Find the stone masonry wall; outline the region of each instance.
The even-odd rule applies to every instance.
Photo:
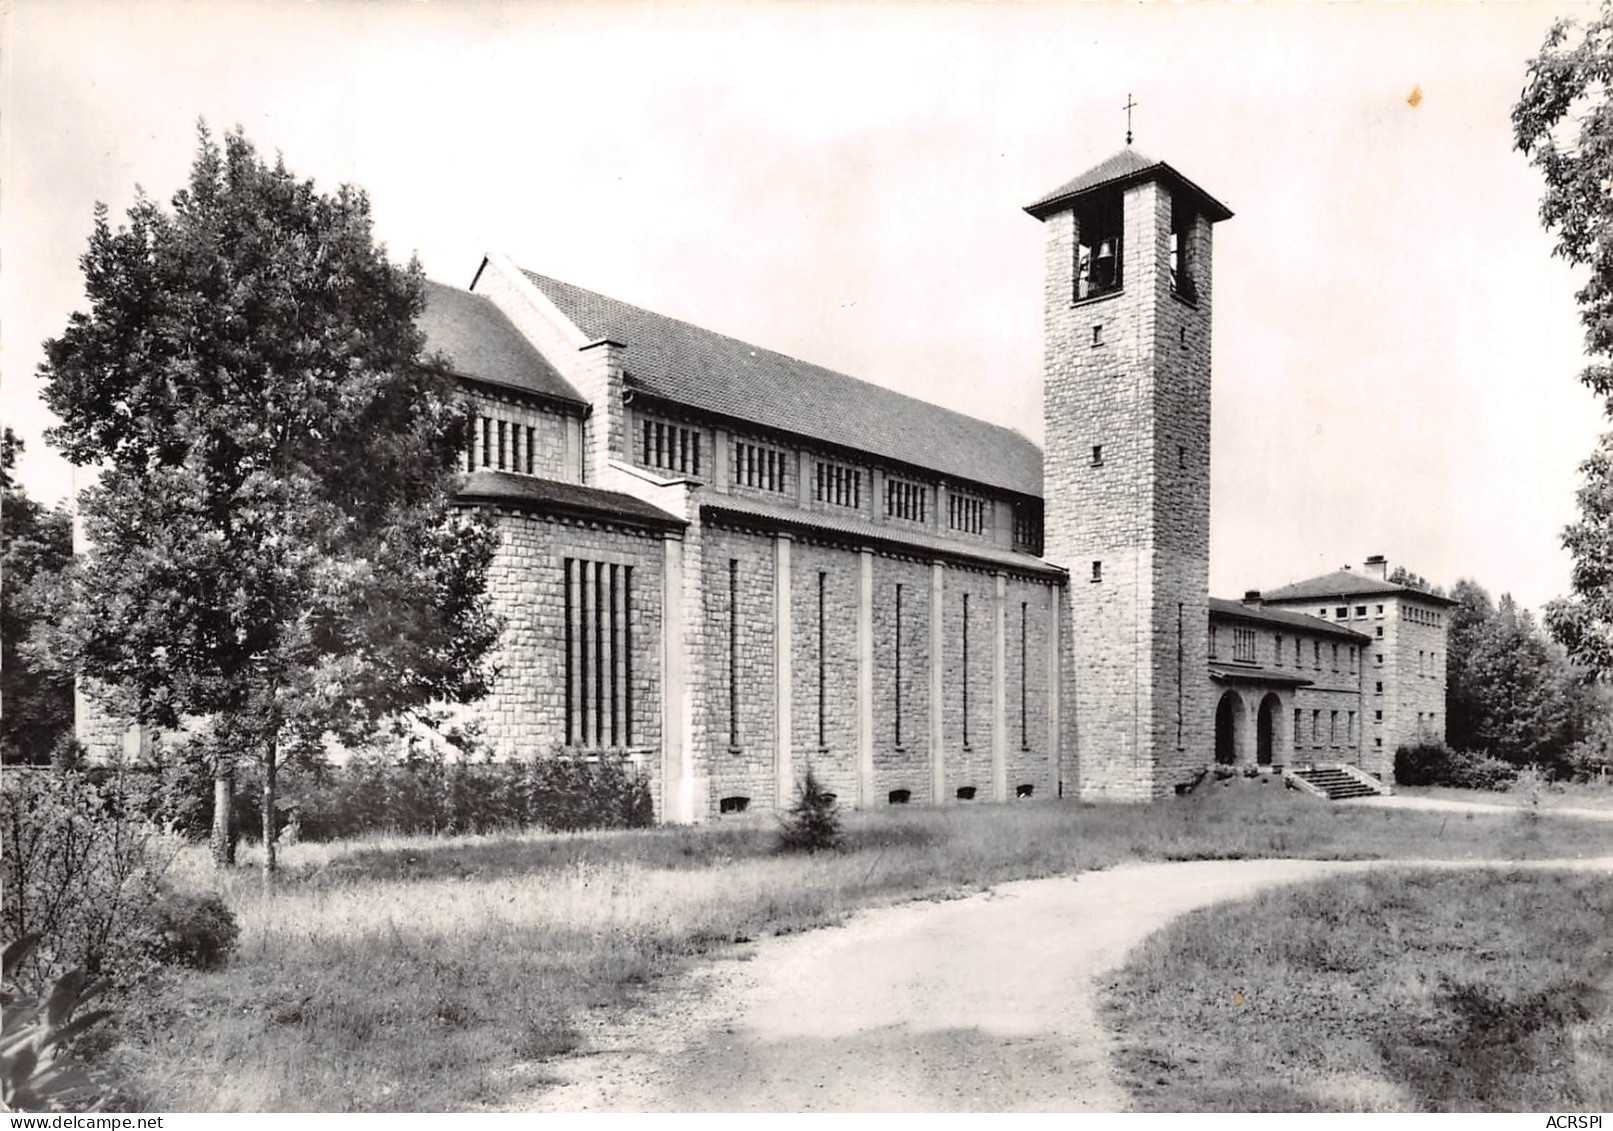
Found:
[[[820,781],[846,805],[853,804],[858,795],[857,756],[857,623],[860,577],[859,557],[855,550],[797,540],[792,546],[792,683],[793,771],[799,780],[810,763]],[[820,632],[818,596],[820,572],[823,576],[823,624]],[[820,639],[823,645],[820,735]]]
[[[875,798],[881,803],[895,790],[910,790],[910,803],[928,803],[932,798],[929,754],[931,567],[929,563],[879,555],[874,558],[873,623],[873,693]],[[900,663],[897,648],[897,587],[901,588],[900,633]]]
[[[1169,241],[1172,207],[1171,192],[1162,188],[1155,197],[1153,256],[1155,320],[1152,348],[1156,373],[1153,394],[1153,504],[1155,545],[1153,589],[1157,599],[1153,613],[1155,797],[1169,792],[1213,757],[1215,698],[1189,657],[1202,656],[1208,620],[1208,570],[1210,519],[1211,339],[1212,251],[1211,224],[1202,214],[1196,217],[1190,233],[1188,267],[1193,289],[1185,297],[1172,286],[1169,270]]]
[[[1033,789],[1032,797],[1045,798],[1057,795],[1057,781],[1050,775],[1047,744],[1049,696],[1048,636],[1052,586],[1010,578],[1006,587],[1006,613],[1005,684],[1007,740],[1007,782],[1010,798],[1015,796],[1018,788],[1029,784]]]
[[[974,788],[974,801],[992,800],[993,633],[996,579],[993,573],[950,566],[946,570],[943,627],[944,704],[943,713],[947,803],[956,800],[958,788]],[[965,595],[967,600],[967,650],[965,646]]]
[[[1390,602],[1392,620],[1385,618],[1393,637],[1388,642],[1393,667],[1387,687],[1390,710],[1385,719],[1391,723],[1384,733],[1387,756],[1382,760],[1391,773],[1395,748],[1420,742],[1444,742],[1446,730],[1446,691],[1447,640],[1445,622],[1448,613],[1443,608],[1404,597]]]
[[[565,593],[564,560],[569,557],[631,566],[632,744],[625,748],[638,756],[658,796],[661,734],[661,634],[664,555],[662,536],[626,528],[502,510],[496,514],[500,541],[488,578],[495,609],[507,621],[493,660],[502,670],[490,696],[474,706],[471,713],[483,721],[495,758],[550,756],[565,749],[567,716]]]
[[[723,798],[749,797],[749,806],[758,809],[771,807],[775,793],[775,663],[774,542],[770,536],[707,526],[705,532],[703,563],[704,572],[703,665],[707,677],[706,720],[709,804],[719,810]],[[730,562],[737,563],[737,603],[730,603]],[[738,735],[731,735],[731,704],[737,704]],[[738,661],[737,670],[731,663],[731,629]]]

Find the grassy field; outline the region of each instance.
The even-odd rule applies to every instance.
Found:
[[[756,820],[640,832],[401,840],[289,847],[283,883],[265,896],[247,865],[222,886],[243,925],[239,953],[224,971],[171,975],[122,1010],[100,1063],[122,1081],[120,1105],[161,1110],[455,1110],[495,1101],[516,1085],[511,1066],[551,1057],[576,1046],[578,1018],[590,1010],[628,1005],[652,982],[696,956],[740,940],[827,924],[860,907],[978,890],[1004,880],[1101,868],[1120,861],[1271,857],[1348,858],[1511,858],[1613,855],[1613,827],[1500,815],[1476,818],[1331,806],[1276,784],[1238,780],[1142,809],[1051,803],[883,811],[849,818],[847,851],[813,858],[776,856],[773,826]],[[199,849],[180,877],[196,886],[217,884]]]
[[[1122,1079],[1143,1111],[1605,1111],[1613,1106],[1613,892],[1605,876],[1489,871],[1422,873],[1395,870],[1275,892],[1246,903],[1211,908],[1183,917],[1141,947],[1105,994],[1106,1019],[1122,1036]]]
[[[1606,784],[1577,785],[1552,783],[1543,787],[1538,791],[1538,804],[1542,809],[1573,808],[1600,810],[1613,810],[1613,779]],[[1532,804],[1535,796],[1524,790],[1490,791],[1437,786],[1419,787],[1397,787],[1395,793],[1410,797],[1424,797],[1457,801],[1525,807]]]

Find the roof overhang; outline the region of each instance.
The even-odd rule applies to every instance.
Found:
[[[774,506],[745,499],[718,496],[702,500],[701,515],[756,529],[786,532],[849,545],[883,548],[915,558],[958,562],[971,567],[1005,571],[1056,583],[1064,583],[1069,575],[1063,568],[1031,555],[987,545],[978,546],[925,533],[783,506]]]
[[[1145,167],[1124,172],[1108,178],[1067,191],[1057,191],[1025,207],[1023,211],[1040,220],[1059,212],[1075,208],[1082,199],[1095,195],[1119,190],[1150,181],[1159,180],[1193,199],[1203,214],[1212,222],[1220,222],[1231,218],[1234,214],[1229,208],[1165,161],[1157,161]]]
[[[1274,685],[1296,687],[1311,685],[1314,681],[1297,675],[1271,669],[1230,665],[1222,666],[1212,664],[1209,675],[1213,681],[1225,683],[1241,683]]]
[[[499,506],[541,514],[550,514],[598,521],[603,520],[651,530],[681,532],[689,525],[686,521],[644,501],[622,493],[581,485],[504,472],[480,471],[463,476],[455,501],[462,504]]]

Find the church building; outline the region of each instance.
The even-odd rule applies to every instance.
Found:
[[[475,708],[497,756],[627,757],[647,776],[661,820],[685,822],[788,805],[808,766],[844,803],[865,807],[1058,797],[1145,802],[1195,782],[1210,765],[1341,765],[1389,780],[1397,744],[1444,735],[1444,601],[1385,581],[1381,561],[1230,602],[1209,597],[1212,232],[1231,210],[1176,169],[1128,147],[1026,207],[1045,240],[1043,449],[1017,432],[524,269],[499,254],[486,257],[466,290],[430,283],[423,322],[430,348],[447,354],[476,411],[476,429],[464,457],[463,503],[495,514],[501,540],[490,587],[505,622],[495,694]]]

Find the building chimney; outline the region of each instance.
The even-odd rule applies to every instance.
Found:
[[[1242,599],[1242,604],[1259,608],[1263,605],[1261,591],[1252,589],[1246,591]]]
[[[1364,572],[1383,580],[1387,579],[1387,563],[1384,555],[1371,555],[1366,558],[1364,564]]]

